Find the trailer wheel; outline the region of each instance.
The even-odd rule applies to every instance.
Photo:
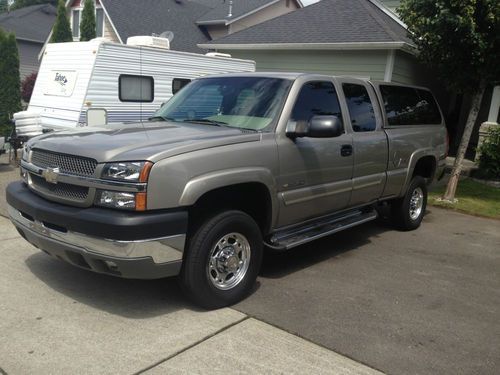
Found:
[[[261,232],[255,221],[249,215],[240,211],[233,210],[223,212],[205,220],[197,229],[190,239],[180,276],[181,284],[192,300],[197,304],[208,309],[214,309],[234,304],[247,296],[252,289],[258,274],[261,265],[263,244]]]
[[[427,203],[427,186],[424,178],[420,176],[415,176],[411,181],[404,197],[393,201],[391,204],[391,214],[394,225],[401,230],[409,231],[418,228],[420,225],[424,216]]]

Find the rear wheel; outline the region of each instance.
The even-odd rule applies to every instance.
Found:
[[[424,216],[427,202],[427,188],[425,179],[420,176],[415,176],[410,183],[410,184],[404,197],[400,199],[396,200],[391,203],[391,208],[392,220],[396,227],[402,230],[413,230],[419,227]]]
[[[259,227],[251,217],[243,212],[234,210],[223,212],[205,220],[198,227],[190,240],[180,277],[182,285],[194,302],[207,309],[219,308],[236,303],[248,295],[254,284],[259,271],[262,258],[262,237]]]

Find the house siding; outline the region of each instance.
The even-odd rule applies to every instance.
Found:
[[[298,7],[295,1],[287,0],[282,0],[278,2],[239,20],[231,24],[229,30],[229,34],[234,33],[255,25],[298,9]]]
[[[257,71],[282,71],[305,72],[332,75],[347,75],[373,79],[374,80],[383,80],[384,76],[387,58],[387,51],[293,51],[289,50],[283,51],[264,51],[248,50],[244,51],[234,50],[220,51],[229,53],[236,58],[250,59],[256,61],[256,67]]]
[[[43,44],[24,41],[22,40],[17,40],[19,54],[20,66],[20,75],[21,81],[27,76],[34,72],[37,72],[39,68],[38,54],[40,53]]]
[[[388,8],[392,11],[395,12],[396,12],[396,8],[400,6],[401,1],[399,0],[382,0],[381,2]]]

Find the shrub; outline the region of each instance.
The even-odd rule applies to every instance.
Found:
[[[26,76],[22,82],[21,92],[21,96],[24,102],[29,103],[33,91],[37,76],[37,72],[34,72],[27,76]]]
[[[500,125],[492,126],[489,128],[487,136],[481,145],[478,150],[480,152],[479,167],[480,173],[483,177],[487,178],[491,178],[496,180],[500,180]]]

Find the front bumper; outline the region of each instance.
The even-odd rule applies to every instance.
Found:
[[[71,207],[47,201],[32,192],[21,182],[14,182],[7,187],[7,200],[10,219],[23,237],[35,246],[47,253],[76,266],[97,272],[109,274],[126,278],[153,279],[176,275],[180,272],[187,229],[187,211],[147,212],[123,212],[100,208],[83,208]]]

